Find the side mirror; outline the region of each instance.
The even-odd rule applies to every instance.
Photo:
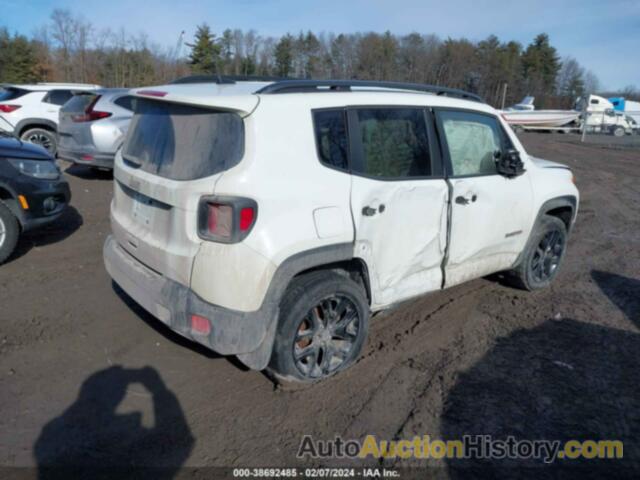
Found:
[[[513,178],[523,174],[525,171],[524,165],[520,157],[519,151],[515,149],[509,149],[504,152],[497,152],[496,159],[496,167],[499,174],[509,178]]]

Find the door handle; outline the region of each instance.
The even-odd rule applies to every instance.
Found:
[[[474,202],[477,200],[477,196],[478,195],[474,194],[473,195],[459,196],[456,197],[455,202],[458,204],[463,205],[467,205],[472,202]]]
[[[365,206],[362,210],[362,214],[365,216],[374,216],[377,211],[376,209],[369,206]]]
[[[385,211],[386,207],[384,204],[379,204],[378,209],[368,206],[363,207],[362,212],[363,216],[372,216],[376,214],[378,212],[381,214]]]

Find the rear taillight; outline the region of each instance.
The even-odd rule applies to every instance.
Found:
[[[257,203],[251,199],[234,197],[224,197],[210,196],[201,198],[199,209],[198,229],[201,238],[208,240],[225,243],[235,243],[243,240],[250,232],[256,222],[257,214]]]
[[[100,97],[98,94],[92,101],[85,109],[84,114],[74,115],[71,117],[72,121],[77,123],[93,121],[109,117],[113,114],[108,112],[93,110],[93,109]]]
[[[4,113],[10,113],[22,107],[20,105],[0,104],[0,111]]]

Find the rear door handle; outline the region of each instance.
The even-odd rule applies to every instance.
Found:
[[[454,199],[456,203],[462,205],[467,205],[472,202],[475,202],[477,199],[477,194],[472,194],[474,195],[458,196]]]
[[[384,204],[380,204],[377,209],[372,207],[368,206],[363,207],[362,212],[363,216],[372,216],[376,214],[377,212],[381,214],[385,211],[386,207]]]
[[[365,216],[371,216],[375,215],[377,211],[376,209],[369,206],[365,206],[362,210],[362,214]]]

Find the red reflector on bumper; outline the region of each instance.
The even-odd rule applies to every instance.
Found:
[[[209,335],[211,331],[211,327],[210,323],[208,319],[198,315],[191,315],[191,330],[196,333],[205,335]]]

